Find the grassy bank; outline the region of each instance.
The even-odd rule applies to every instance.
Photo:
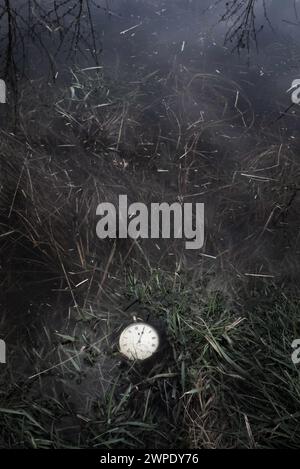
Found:
[[[299,330],[298,304],[280,295],[275,299],[249,311],[226,307],[224,298],[220,295],[207,296],[204,289],[194,287],[182,277],[155,271],[147,283],[142,283],[128,275],[126,290],[121,293],[132,306],[121,318],[118,311],[95,310],[91,307],[68,326],[60,330],[44,329],[33,347],[24,347],[24,358],[34,365],[36,372],[16,381],[7,382],[16,372],[12,369],[5,373],[6,387],[1,389],[1,447],[54,448],[76,447],[105,448],[131,447],[136,448],[262,448],[299,447],[299,405],[300,397],[299,370],[291,361],[291,344]],[[128,363],[119,355],[115,342],[114,331],[129,321],[133,314],[153,322],[164,336],[164,348],[154,361],[143,365]]]

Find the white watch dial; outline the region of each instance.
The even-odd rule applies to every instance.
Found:
[[[154,354],[157,350],[159,345],[159,337],[157,332],[151,325],[144,323],[138,323],[138,322],[130,325],[124,329],[120,336],[119,345],[121,353],[127,357],[132,360],[144,360],[148,358]]]

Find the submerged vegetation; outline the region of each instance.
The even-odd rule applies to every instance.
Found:
[[[7,343],[8,363],[0,369],[0,446],[4,448],[275,448],[300,447],[299,369],[291,360],[293,340],[299,336],[299,177],[298,140],[270,116],[258,115],[244,83],[192,66],[184,67],[175,56],[171,66],[155,69],[139,68],[133,77],[99,65],[69,67],[62,81],[38,79],[18,83],[17,92],[9,94],[5,128],[1,128],[0,155],[0,176],[1,336]],[[99,240],[96,236],[96,205],[102,201],[116,202],[120,194],[127,194],[129,201],[153,202],[205,202],[205,246],[198,252],[187,252],[180,240]],[[117,335],[135,316],[153,323],[161,333],[163,346],[156,358],[145,363],[128,363],[118,352]],[[54,27],[46,14],[38,10],[40,27]],[[70,30],[84,43],[78,23],[70,23]],[[57,19],[56,28],[66,27]],[[73,10],[73,21],[81,16]]]
[[[268,270],[262,270],[264,258],[248,248],[252,238],[257,250],[262,248],[264,237],[270,233],[277,250],[276,223],[280,223],[281,214],[292,221],[285,228],[293,236],[292,182],[296,169],[291,150],[280,145],[261,150],[257,158],[243,157],[243,172],[232,153],[228,153],[226,167],[211,159],[213,136],[215,149],[218,145],[218,112],[223,114],[222,126],[234,122],[249,133],[255,125],[247,99],[242,117],[231,110],[227,118],[223,106],[234,95],[229,85],[216,78],[199,75],[183,80],[180,91],[177,77],[177,89],[169,97],[157,128],[141,127],[141,122],[151,112],[141,80],[132,88],[119,88],[96,70],[71,72],[71,85],[56,96],[39,90],[39,102],[33,109],[29,91],[20,106],[21,125],[15,133],[2,132],[1,155],[1,250],[3,257],[1,274],[3,327],[10,352],[9,365],[1,378],[11,383],[1,393],[2,447],[173,447],[262,447],[297,446],[299,373],[291,361],[291,345],[297,330],[297,299],[286,297],[285,287],[292,293],[293,277],[297,278],[298,267],[286,253],[266,256]],[[114,201],[120,193],[127,193],[132,200],[175,200],[179,196],[202,200],[207,195],[213,195],[214,207],[208,211],[208,219],[219,212],[218,230],[207,227],[206,248],[197,259],[190,259],[182,247],[171,242],[164,246],[130,241],[96,240],[96,203],[105,200]],[[117,331],[132,318],[133,314],[156,321],[165,334],[167,351],[149,366],[129,365],[121,359],[115,344]],[[211,120],[187,121],[191,113],[184,113],[189,99],[194,99],[197,91],[213,98],[219,93],[222,111],[214,103]],[[224,231],[231,219],[238,224],[239,252],[236,242],[228,253],[222,253]],[[159,77],[147,77],[157,95],[172,87]],[[284,261],[290,276],[289,284],[275,293],[277,273],[285,283]],[[274,220],[270,216],[274,194],[284,198]],[[191,97],[191,86],[197,79],[202,85]],[[253,215],[257,221],[255,227],[247,225],[242,227]],[[274,272],[270,266],[281,264],[281,269]],[[249,189],[256,195],[251,201]]]

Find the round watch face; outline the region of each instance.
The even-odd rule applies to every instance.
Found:
[[[139,322],[130,325],[125,328],[122,332],[120,336],[119,343],[120,350],[123,355],[132,360],[144,360],[150,357],[157,351],[159,344],[159,337],[157,331],[150,325],[145,323]]]

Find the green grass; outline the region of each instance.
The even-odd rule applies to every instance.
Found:
[[[297,335],[298,313],[299,304],[280,296],[267,306],[257,307],[248,312],[226,307],[226,300],[219,294],[207,295],[204,288],[193,286],[184,277],[153,271],[146,283],[129,274],[123,295],[130,301],[137,300],[126,320],[133,314],[146,315],[165,336],[165,346],[154,362],[146,364],[131,364],[121,359],[116,347],[113,333],[117,319],[105,311],[84,313],[72,326],[73,330],[62,334],[48,330],[50,344],[39,357],[30,349],[27,354],[34,358],[38,376],[9,385],[0,395],[1,447],[50,448],[82,447],[97,448],[118,448],[122,447],[143,448],[262,448],[299,447],[300,403],[299,369],[291,362],[291,343]],[[95,321],[106,321],[106,330],[101,339],[92,337]],[[96,377],[96,392],[88,396],[92,376]],[[104,370],[102,383],[98,378],[99,365]],[[84,405],[75,398],[83,397]]]

